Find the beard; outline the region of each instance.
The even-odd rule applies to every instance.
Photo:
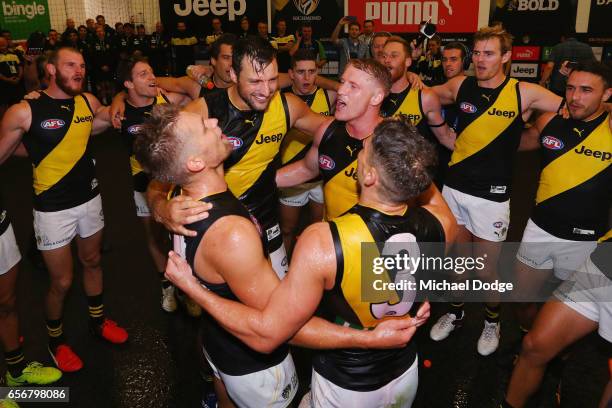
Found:
[[[55,81],[57,85],[62,91],[71,96],[75,96],[82,93],[82,84],[83,80],[82,78],[78,88],[73,88],[69,86],[70,80],[68,77],[63,76],[61,72],[58,69],[56,72],[56,77]]]
[[[243,93],[240,86],[238,86],[237,89],[239,96],[244,100],[251,110],[259,112],[265,111],[268,107],[273,95],[270,95],[264,107],[263,104],[255,100],[255,99],[252,95]]]

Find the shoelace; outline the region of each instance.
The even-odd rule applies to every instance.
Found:
[[[484,338],[488,340],[494,337],[496,337],[496,325],[487,325],[484,330]]]
[[[453,320],[450,314],[445,314],[447,315],[444,315],[443,319],[440,325],[442,327],[440,328],[445,328],[448,326],[452,325],[453,321]]]

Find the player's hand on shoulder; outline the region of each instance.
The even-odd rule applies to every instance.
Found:
[[[181,195],[173,198],[166,203],[165,210],[158,206],[157,211],[158,213],[156,219],[158,219],[171,231],[177,234],[188,236],[195,236],[196,232],[185,228],[185,226],[207,218],[212,207],[212,204],[196,200],[190,197]]]

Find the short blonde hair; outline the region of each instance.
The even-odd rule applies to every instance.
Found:
[[[499,40],[501,47],[501,53],[504,54],[511,51],[512,49],[513,36],[509,33],[499,26],[481,27],[474,35],[474,43],[481,41],[485,41],[495,37]]]

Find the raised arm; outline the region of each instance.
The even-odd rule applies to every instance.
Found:
[[[523,113],[530,111],[547,112],[557,113],[562,106],[563,98],[536,84],[521,81],[519,85],[521,93],[521,98]]]
[[[24,101],[20,102],[20,103],[13,105],[5,112],[0,125],[0,165],[9,157],[10,157],[21,142],[24,133],[30,128],[31,122],[31,110],[29,104]]]
[[[347,17],[342,17],[338,22],[332,33],[330,40],[334,45],[339,46],[340,44],[339,34],[342,27],[343,26],[349,22],[346,18]]]
[[[179,78],[169,77],[157,77],[156,81],[159,87],[168,92],[181,93],[179,94],[188,95],[192,100],[198,98],[200,93],[201,87],[196,81],[187,76],[184,76]]]
[[[456,135],[454,131],[446,124],[441,111],[441,105],[439,99],[434,91],[430,89],[424,89],[421,94],[422,98],[422,105],[427,121],[427,123],[434,134],[441,144],[451,150],[454,150]]]
[[[443,84],[435,86],[431,88],[436,94],[438,96],[439,100],[442,105],[450,105],[455,103],[458,91],[462,83],[465,79],[465,77],[457,77],[450,80]]]

